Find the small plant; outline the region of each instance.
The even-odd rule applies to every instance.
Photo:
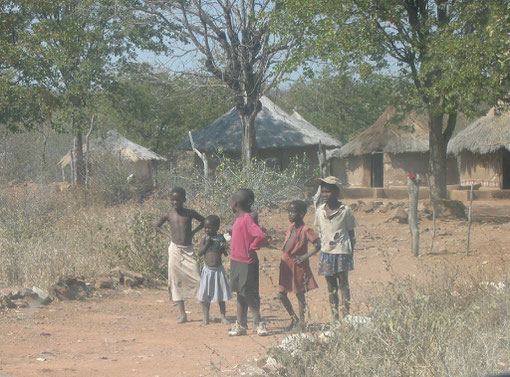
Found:
[[[153,213],[148,212],[136,211],[125,224],[119,224],[120,229],[114,229],[106,233],[104,246],[106,250],[116,255],[114,259],[127,268],[143,274],[147,282],[151,285],[157,285],[158,282],[166,281],[167,277],[166,263],[169,255],[164,251],[168,248],[168,243],[166,239],[156,232],[154,227],[155,217]]]

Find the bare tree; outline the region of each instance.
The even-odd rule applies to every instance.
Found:
[[[184,51],[186,55],[195,53],[196,60],[191,62],[197,72],[201,68],[221,81],[232,91],[243,127],[242,152],[242,161],[246,166],[256,154],[255,118],[261,109],[260,97],[269,89],[281,80],[284,72],[283,67],[280,63],[287,59],[290,51],[299,37],[295,35],[284,38],[274,33],[271,26],[276,4],[271,0],[180,0],[176,1],[146,0],[140,2],[135,11],[148,22],[156,23],[170,31],[179,30],[179,36],[184,42]]]

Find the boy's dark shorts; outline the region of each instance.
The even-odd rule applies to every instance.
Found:
[[[251,296],[259,297],[259,262],[258,259],[254,262],[249,264],[231,260],[230,266],[230,270],[231,290],[244,297]]]

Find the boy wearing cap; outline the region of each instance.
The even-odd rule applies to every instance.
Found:
[[[314,181],[320,185],[322,202],[316,210],[316,224],[319,230],[321,242],[321,249],[319,261],[319,275],[324,275],[327,283],[332,314],[335,320],[339,320],[339,313],[338,309],[339,301],[338,291],[340,290],[342,299],[342,315],[346,316],[349,312],[350,304],[350,291],[348,279],[348,272],[354,269],[353,254],[355,239],[354,228],[358,225],[350,208],[338,200],[341,183],[339,179],[333,176],[324,178],[318,178]]]

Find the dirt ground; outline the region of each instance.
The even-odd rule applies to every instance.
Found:
[[[282,328],[288,323],[288,317],[276,298],[280,249],[288,222],[286,212],[269,214],[261,214],[261,223],[273,237],[271,247],[260,250],[262,311],[272,335],[262,338],[249,332],[248,336],[233,338],[227,335],[228,326],[217,322],[204,327],[201,323],[201,310],[198,302],[189,302],[187,308],[191,322],[180,325],[176,323],[177,308],[169,303],[166,290],[103,290],[97,295],[84,301],[57,302],[45,307],[0,312],[0,377],[61,376],[203,376],[238,375],[237,367],[254,363],[273,345],[283,338]],[[357,230],[358,245],[355,255],[355,269],[350,276],[354,313],[364,311],[367,296],[387,282],[411,276],[421,279],[432,279],[446,269],[457,270],[462,274],[476,274],[489,281],[497,281],[507,273],[510,260],[510,201],[497,200],[474,202],[471,246],[472,254],[466,257],[467,222],[459,220],[438,220],[434,249],[429,250],[432,231],[432,221],[423,218],[420,225],[422,257],[416,258],[410,255],[409,225],[387,222],[390,213],[355,213],[359,223]],[[329,318],[325,283],[322,278],[316,276],[320,288],[308,294],[311,323],[326,323]],[[235,304],[233,300],[226,306],[229,319],[235,321]],[[306,222],[313,225],[313,213],[308,213]],[[212,306],[211,314],[217,317],[219,313],[217,306]],[[317,257],[312,260],[312,269],[317,270]]]

